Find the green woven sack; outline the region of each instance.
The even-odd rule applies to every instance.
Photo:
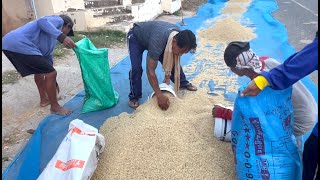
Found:
[[[75,44],[77,47],[73,49],[76,54],[78,60],[80,65],[85,92],[84,103],[82,109],[82,113],[84,113],[101,110],[112,107],[117,104],[119,97],[118,93],[113,88],[110,74],[108,56],[108,48],[99,48],[98,50],[88,38],[84,38]]]

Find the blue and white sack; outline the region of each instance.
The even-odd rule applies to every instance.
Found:
[[[238,179],[273,180],[301,180],[301,162],[298,150],[293,132],[293,109],[291,100],[292,88],[290,88],[283,90],[274,90],[267,86],[257,97],[241,97],[238,92],[234,107],[231,131],[232,135],[232,149],[235,156],[235,162],[236,172]],[[240,92],[246,87],[242,86],[239,90]]]

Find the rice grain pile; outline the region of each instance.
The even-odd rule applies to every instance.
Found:
[[[171,105],[167,111],[163,111],[158,108],[155,98],[143,104],[132,114],[123,113],[106,121],[100,129],[100,133],[104,135],[106,140],[106,146],[104,151],[101,155],[98,166],[92,178],[94,180],[135,179],[133,180],[148,179],[156,180],[159,179],[211,179],[231,179],[235,179],[233,156],[230,143],[223,142],[218,140],[213,137],[213,119],[211,115],[212,102],[206,97],[193,93],[187,92],[181,99],[170,97]]]
[[[192,80],[192,83],[198,86],[205,88],[210,93],[208,83],[213,79],[215,86],[216,90],[214,92],[214,96],[210,97],[216,102],[226,105],[234,105],[224,99],[229,92],[237,92],[238,87],[237,82],[238,76],[234,74],[229,74],[230,70],[225,64],[223,58],[224,50],[229,42],[234,41],[248,41],[256,37],[254,33],[252,28],[241,25],[238,21],[231,17],[225,18],[218,17],[213,19],[215,23],[206,29],[200,30],[198,32],[198,36],[199,46],[197,49],[197,53],[194,61],[187,65],[183,67],[185,72],[186,76],[197,74]]]
[[[192,83],[199,87],[197,92],[180,91],[179,98],[170,97],[170,108],[166,111],[159,110],[155,97],[143,104],[132,114],[123,113],[116,117],[109,118],[100,129],[100,133],[104,135],[106,140],[106,145],[92,180],[128,180],[153,179],[151,180],[166,179],[170,180],[201,179],[216,180],[235,179],[233,155],[231,149],[231,144],[217,140],[213,135],[214,120],[211,115],[211,111],[214,104],[219,103],[229,106],[233,105],[233,101],[226,101],[227,92],[237,92],[237,75],[228,75],[229,69],[223,62],[223,53],[227,44],[232,41],[248,41],[256,37],[252,29],[241,25],[240,18],[252,0],[230,0],[222,11],[222,15],[206,22],[215,24],[206,29],[198,31],[198,46],[195,60],[183,67],[186,76],[197,75],[192,78]],[[214,95],[209,95],[208,84],[213,79],[215,86]]]
[[[229,3],[231,4],[229,4],[224,8],[220,11],[223,13],[242,13],[246,12],[246,9],[242,6],[239,4]]]
[[[219,21],[215,24],[207,29],[203,30],[198,33],[200,44],[204,46],[208,44],[215,45],[222,43],[224,44],[233,41],[247,41],[252,39],[256,37],[256,35],[254,34],[252,29],[241,25],[240,23],[231,18],[226,18]]]

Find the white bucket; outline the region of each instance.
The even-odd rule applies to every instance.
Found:
[[[218,138],[218,139],[222,141],[231,142],[231,122],[230,120],[226,120],[221,118],[215,118],[215,119],[214,136]]]
[[[160,85],[159,83],[159,87],[161,91],[165,91],[170,92],[175,98],[176,96],[176,94],[173,87],[172,86],[165,83],[161,83]],[[153,91],[149,96],[148,98],[149,100],[153,97],[155,93]]]

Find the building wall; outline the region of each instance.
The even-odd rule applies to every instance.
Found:
[[[73,21],[74,23],[73,30],[76,31],[87,31],[87,24],[86,11],[79,11],[77,12],[66,12],[65,14],[69,16]]]
[[[131,13],[134,18],[133,20],[134,22],[141,21],[146,21],[154,19],[164,11],[171,13],[173,13],[181,8],[181,1],[179,0],[144,0],[146,2],[137,4],[132,4],[127,7],[131,9]],[[73,19],[75,23],[74,28],[75,31],[90,31],[101,27],[105,27],[106,23],[113,22],[112,18],[109,16],[94,17],[93,14],[96,13],[92,10],[87,9],[82,11],[64,12],[67,14]],[[121,2],[124,3],[125,0]]]
[[[49,15],[58,14],[62,14],[62,12],[66,12],[69,8],[76,9],[85,9],[84,4],[84,0],[33,0],[35,1],[36,9],[38,17]]]
[[[161,0],[146,0],[144,3],[136,6],[131,6],[132,14],[135,18],[134,17],[134,21],[145,21],[153,19],[162,13],[162,11]]]
[[[52,1],[53,11],[55,13],[57,13],[62,11],[66,11],[67,10],[67,6],[69,5],[68,1],[69,3],[69,0],[50,0]]]
[[[53,15],[54,13],[52,2],[51,0],[34,0],[36,9],[37,16],[38,18],[44,16],[49,15]]]
[[[177,11],[181,8],[181,0],[174,0],[176,1],[170,0],[162,0],[161,2],[163,11],[167,12],[171,14],[172,14]]]
[[[2,0],[2,37],[10,31],[24,25],[25,24],[35,19],[33,10],[32,9],[31,4],[32,3],[27,0]]]
[[[54,13],[58,13],[63,11],[67,11],[70,8],[79,10],[80,9],[85,9],[84,2],[84,0],[52,0],[53,9]]]
[[[113,20],[109,17],[93,17],[94,12],[91,10],[85,10],[84,0],[3,0],[2,3],[2,37],[8,32],[23,25],[32,20],[37,16],[38,18],[43,16],[57,14],[68,14],[75,22],[74,31],[88,31],[91,29],[98,28],[103,26],[107,23]],[[180,9],[181,5],[181,0],[145,0],[145,2],[140,4],[131,5],[130,7],[132,11],[132,16],[134,16],[134,21],[144,21],[151,20],[158,16],[164,11],[172,13]],[[121,3],[125,4],[125,6],[131,4],[131,0],[121,0]],[[77,11],[66,12],[69,8],[78,9]],[[35,3],[36,12],[33,12],[32,1]]]
[[[132,0],[120,0],[120,4],[124,6],[126,6],[132,4]]]
[[[88,31],[96,29],[100,27],[103,27],[107,23],[112,21],[113,20],[109,17],[94,17],[94,12],[89,10],[79,10],[81,11],[67,12],[63,13],[67,15],[73,20],[74,24],[74,31]]]

